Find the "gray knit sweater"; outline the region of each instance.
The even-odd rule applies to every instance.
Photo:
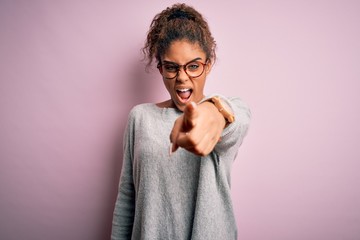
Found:
[[[237,230],[230,193],[230,181],[231,167],[244,137],[247,131],[250,118],[250,111],[244,102],[237,98],[226,99],[235,113],[235,121],[224,129],[221,140],[208,156],[201,157],[180,148],[170,156],[169,151],[170,144],[169,137],[174,121],[183,113],[174,108],[160,108],[153,104],[142,104],[135,107],[130,111],[127,127],[124,138],[124,155],[118,195],[115,206],[111,239],[161,239],[182,240],[189,239],[224,240],[237,238]]]

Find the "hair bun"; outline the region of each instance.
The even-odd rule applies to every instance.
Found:
[[[195,21],[195,17],[188,13],[182,10],[178,9],[176,10],[169,16],[168,16],[167,20],[169,21],[175,19],[186,19],[190,20]]]

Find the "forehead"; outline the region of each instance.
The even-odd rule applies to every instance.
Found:
[[[174,62],[180,64],[184,64],[194,59],[199,58],[205,61],[206,55],[198,43],[193,43],[186,40],[178,40],[173,42],[172,42],[162,58],[163,61],[169,61]]]

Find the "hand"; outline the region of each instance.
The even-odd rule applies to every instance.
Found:
[[[219,140],[226,123],[224,118],[214,105],[209,102],[205,102],[198,105],[191,101],[185,108],[183,114],[175,122],[170,137],[172,144],[171,152],[175,152],[179,146],[195,154],[202,156],[206,156],[212,151]]]

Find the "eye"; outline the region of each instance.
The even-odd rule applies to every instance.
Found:
[[[199,66],[199,63],[195,62],[192,62],[188,64],[186,68],[186,69],[190,71],[194,71],[198,70]]]
[[[170,72],[177,72],[178,70],[178,66],[171,64],[165,64],[164,66],[164,70]]]

